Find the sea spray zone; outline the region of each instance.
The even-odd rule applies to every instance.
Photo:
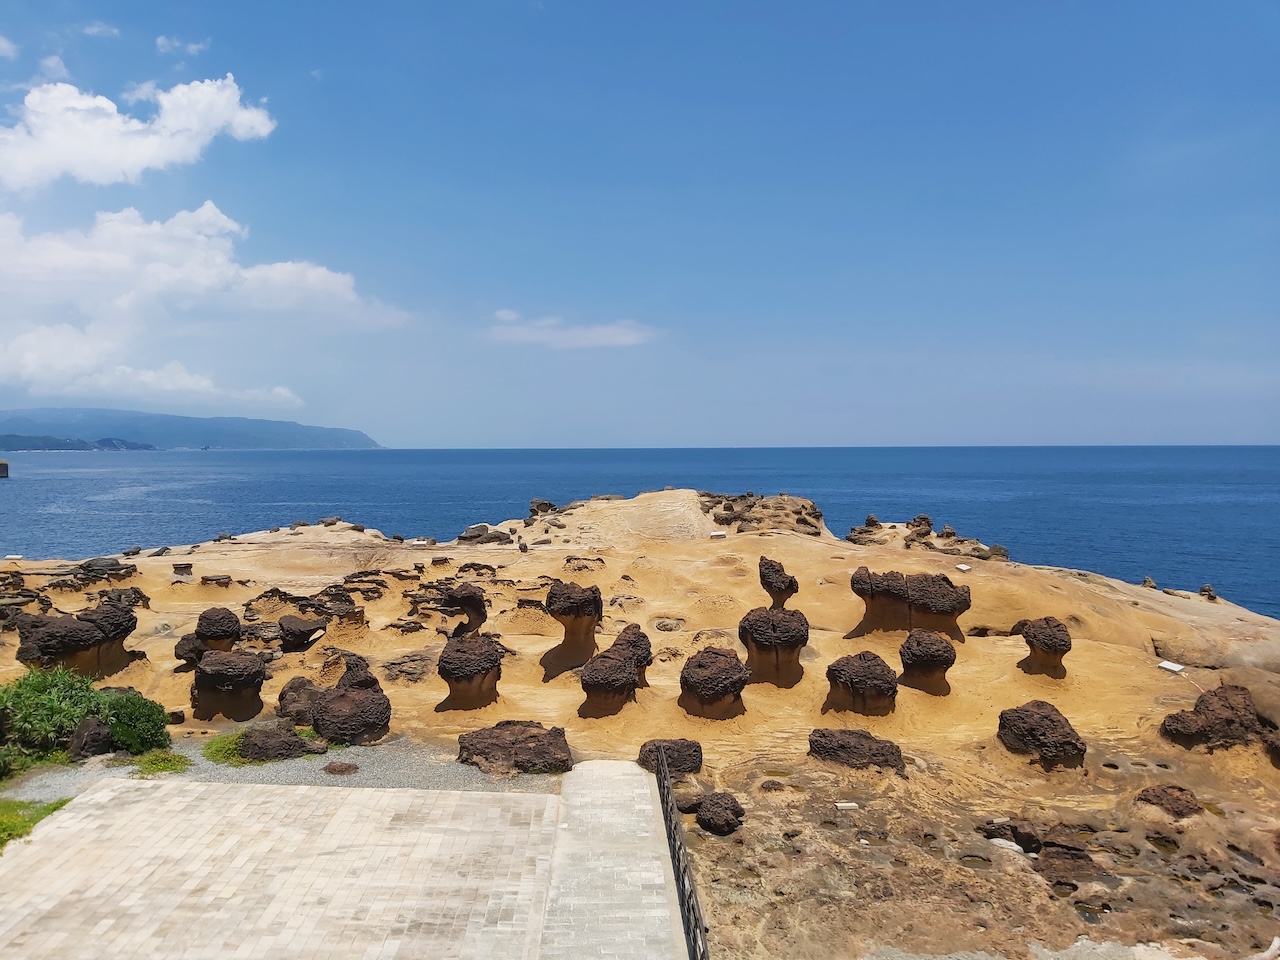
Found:
[[[891,945],[907,950],[972,949],[1025,957],[1031,940],[1061,950],[1081,935],[1127,943],[1191,939],[1203,956],[1240,955],[1267,946],[1279,896],[1275,724],[1280,715],[1280,623],[1209,595],[1176,596],[1103,577],[1009,562],[981,542],[956,546],[947,532],[884,517],[872,543],[837,538],[815,505],[798,497],[734,497],[676,490],[636,497],[544,506],[456,541],[398,540],[337,517],[86,565],[24,560],[0,564],[6,628],[0,635],[0,681],[20,677],[24,618],[85,617],[109,604],[126,605],[138,622],[123,640],[126,657],[86,657],[80,640],[66,655],[114,669],[98,686],[131,687],[183,718],[169,727],[179,744],[288,717],[286,754],[320,749],[302,733],[330,731],[329,743],[396,737],[450,747],[490,770],[558,771],[586,759],[635,760],[652,739],[696,741],[700,760],[676,785],[715,956],[835,957]],[[577,664],[550,672],[542,660],[569,640]],[[874,669],[827,668],[863,652]],[[687,671],[706,650],[721,651],[703,671]],[[1248,691],[1205,700],[1221,683]],[[941,577],[968,605],[946,602]],[[56,661],[60,652],[47,642],[33,648]],[[941,669],[946,686],[917,680]],[[862,582],[903,588],[858,591]]]

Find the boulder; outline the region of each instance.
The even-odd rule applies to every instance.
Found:
[[[328,746],[323,740],[308,740],[299,735],[291,721],[281,720],[273,723],[253,724],[243,731],[238,744],[238,752],[242,759],[259,762],[269,762],[295,758],[308,754],[321,754],[327,752]]]
[[[193,668],[210,648],[193,632],[182,636],[175,646],[173,655],[187,666]]]
[[[761,556],[759,560],[759,576],[761,585],[770,597],[772,608],[782,609],[788,600],[798,592],[798,581],[794,576],[788,575],[780,562]]]
[[[687,659],[680,675],[681,693],[678,703],[690,715],[713,719],[727,719],[745,712],[741,694],[752,674],[732,650],[708,646]]]
[[[738,638],[747,651],[747,668],[750,673],[750,682],[771,683],[779,687],[788,688],[795,686],[803,676],[803,668],[800,662],[800,650],[809,643],[809,624],[804,614],[797,610],[788,610],[776,605],[771,608],[757,608],[748,612],[739,623]]]
[[[556,579],[551,585],[545,603],[546,612],[564,626],[565,634],[562,642],[547,652],[540,661],[544,669],[544,682],[568,670],[583,666],[597,651],[595,632],[603,613],[603,603],[599,587],[593,586],[584,588],[575,583],[565,583]]]
[[[650,640],[638,624],[633,623],[627,625],[615,640],[611,648],[625,651],[636,668],[636,687],[641,688],[648,686],[646,674],[647,667],[653,664],[653,654]]]
[[[1029,655],[1017,665],[1026,673],[1046,675],[1060,680],[1067,675],[1062,659],[1072,649],[1072,640],[1067,627],[1053,616],[1029,620],[1021,620],[1011,628],[1011,635],[1021,635],[1029,648]]]
[[[313,707],[315,698],[322,692],[322,688],[303,676],[293,676],[281,689],[276,710],[277,715],[290,721],[297,726],[313,726]]]
[[[1204,808],[1191,790],[1177,785],[1167,784],[1143,788],[1135,798],[1135,802],[1149,804],[1160,808],[1176,820],[1186,818],[1203,812]]]
[[[927,629],[942,633],[958,642],[963,642],[964,636],[956,619],[971,607],[970,587],[954,585],[947,575],[915,573],[908,574],[892,571],[882,574],[871,573],[864,565],[851,575],[851,590],[866,604],[863,619],[848,636],[855,637],[878,631],[909,631],[913,629]]]
[[[704,795],[696,810],[696,820],[701,827],[711,833],[723,836],[731,834],[741,826],[745,810],[733,794],[726,792],[712,792]]]
[[[1034,700],[1020,706],[1004,710],[999,714],[998,737],[1006,748],[1015,753],[1032,755],[1032,763],[1038,763],[1047,771],[1059,766],[1068,767],[1082,767],[1087,747],[1068,720],[1051,704],[1044,701]]]
[[[437,667],[438,673],[448,684],[449,694],[435,709],[439,711],[478,709],[493,703],[498,699],[497,685],[501,675],[501,667],[504,651],[498,642],[489,637],[479,636],[461,636],[456,633],[448,640],[440,656]]]
[[[1205,746],[1211,751],[1263,741],[1270,749],[1276,742],[1275,725],[1258,712],[1249,689],[1242,686],[1225,684],[1199,695],[1192,710],[1173,713],[1166,716],[1160,725],[1160,733],[1167,739],[1189,749],[1198,746]]]
[[[586,698],[578,712],[581,718],[596,718],[618,714],[627,702],[634,701],[637,682],[637,668],[631,653],[626,647],[619,647],[615,645],[594,656],[585,664],[580,673],[580,683]]]
[[[891,741],[878,738],[864,730],[814,729],[809,736],[809,756],[858,769],[878,768],[893,771],[905,779],[905,762],[900,748]]]
[[[331,743],[352,744],[366,743],[379,739],[387,733],[392,713],[391,704],[374,675],[370,672],[367,661],[357,655],[345,653],[346,670],[334,688],[321,690],[315,697],[312,708],[313,726],[317,733]]]
[[[264,661],[254,653],[212,649],[205,653],[196,665],[191,692],[193,715],[196,719],[208,721],[220,714],[231,720],[244,721],[258,715],[264,706],[259,693],[267,677]]]
[[[873,716],[884,716],[895,710],[898,681],[896,673],[882,658],[869,650],[854,655],[841,657],[828,666],[826,674],[830,685],[828,696],[822,711],[848,711]]]
[[[900,656],[903,666],[903,674],[897,679],[900,684],[914,688],[935,696],[944,696],[950,693],[951,688],[945,674],[956,661],[956,650],[947,638],[931,630],[912,629],[900,649]]]
[[[44,669],[61,666],[85,676],[96,677],[107,676],[125,668],[134,657],[124,648],[124,640],[136,625],[137,621],[130,608],[122,604],[105,603],[76,617],[44,614],[19,614],[15,618],[20,640],[15,659],[30,667]]]
[[[642,744],[637,761],[640,766],[651,773],[656,773],[658,768],[658,747],[662,748],[667,760],[668,769],[671,774],[687,774],[700,772],[703,764],[703,752],[701,744],[697,740],[681,739],[653,739]]]
[[[562,728],[554,727],[548,730],[541,723],[509,720],[500,722],[494,726],[459,736],[459,762],[470,764],[490,773],[564,773],[573,768],[573,759]]]
[[[68,748],[69,757],[73,761],[81,761],[93,756],[109,753],[114,749],[110,726],[97,717],[90,716],[84,718],[73,731]]]
[[[280,635],[281,649],[286,652],[302,651],[308,648],[326,632],[327,621],[320,619],[306,619],[291,615],[284,615],[279,618],[278,624]]]
[[[242,627],[240,620],[234,612],[224,607],[213,607],[202,612],[198,618],[195,635],[201,639],[209,649],[229,651],[241,637]]]

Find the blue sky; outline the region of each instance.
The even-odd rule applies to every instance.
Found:
[[[0,407],[97,405],[202,414],[240,414],[355,427],[396,446],[630,446],[1280,442],[1280,7],[1273,3],[879,4],[491,2],[463,3],[7,3],[0,16]]]

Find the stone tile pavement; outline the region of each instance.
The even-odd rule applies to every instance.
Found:
[[[37,960],[118,957],[140,960],[391,958],[680,958],[684,953],[672,883],[653,780],[635,765],[587,762],[563,779],[562,795],[106,779],[39,824],[29,840],[12,842],[0,857],[0,954]]]

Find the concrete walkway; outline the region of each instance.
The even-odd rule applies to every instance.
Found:
[[[197,958],[556,958],[683,958],[684,949],[653,779],[632,763],[588,762],[563,778],[562,794],[492,793],[108,779],[101,781],[38,826],[29,840],[11,842],[0,858],[0,954],[40,959],[117,957],[193,960]]]

